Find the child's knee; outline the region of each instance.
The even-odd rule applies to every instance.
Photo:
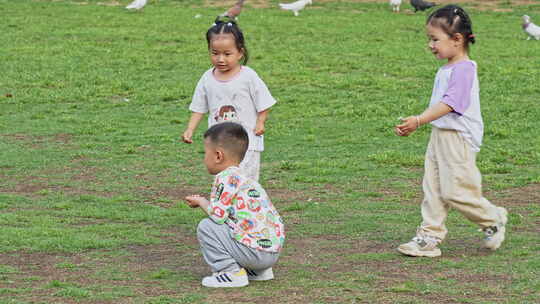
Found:
[[[208,234],[208,233],[211,229],[211,225],[213,224],[212,220],[208,218],[204,218],[204,219],[200,221],[197,227],[197,236],[201,235],[202,234]]]
[[[446,202],[447,203],[452,203],[455,199],[456,198],[453,192],[449,191],[445,191],[441,193],[441,197],[442,201]]]

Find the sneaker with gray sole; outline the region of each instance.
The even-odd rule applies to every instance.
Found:
[[[246,271],[248,276],[248,280],[253,281],[261,281],[272,280],[274,277],[272,268],[271,267],[266,269],[260,270],[256,270],[246,269]]]
[[[437,246],[440,242],[440,240],[434,237],[424,236],[415,236],[410,242],[400,245],[397,249],[399,252],[405,255],[419,257],[436,257],[441,256],[441,250]]]
[[[235,272],[222,272],[214,273],[210,276],[203,278],[202,285],[206,287],[220,288],[231,287],[243,287],[248,285],[249,283],[246,271],[243,268]]]

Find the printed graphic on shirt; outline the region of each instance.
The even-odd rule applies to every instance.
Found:
[[[272,241],[268,239],[259,239],[258,241],[257,239],[257,244],[262,247],[265,248],[270,248],[272,245]]]
[[[228,183],[230,187],[235,188],[239,186],[239,184],[240,180],[238,176],[231,175],[228,180]]]
[[[260,203],[258,200],[253,199],[249,199],[248,202],[248,209],[254,212],[259,212],[261,208]]]
[[[254,198],[258,198],[260,197],[260,193],[255,189],[252,189],[248,190],[248,196]]]
[[[238,222],[238,219],[236,217],[236,211],[234,207],[232,206],[228,208],[227,209],[228,215],[228,219],[236,223]]]
[[[217,186],[216,190],[215,197],[220,198],[224,189],[224,185],[225,184],[221,183]]]
[[[223,105],[225,106],[221,106],[214,116],[214,120],[218,123],[229,121],[227,122],[238,122],[239,120],[237,112],[237,109],[232,105]]]

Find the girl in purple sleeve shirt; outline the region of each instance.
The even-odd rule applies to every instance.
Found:
[[[448,233],[444,223],[451,207],[456,209],[471,221],[479,225],[485,234],[482,246],[494,250],[499,248],[505,237],[505,225],[507,221],[507,212],[505,208],[495,206],[482,196],[481,183],[481,175],[476,165],[476,155],[480,149],[483,133],[483,123],[480,110],[479,89],[476,63],[470,60],[468,54],[469,43],[475,43],[470,17],[460,6],[448,5],[431,13],[427,20],[426,27],[429,49],[439,59],[445,59],[449,62],[439,69],[436,75],[432,95],[429,106],[422,114],[406,117],[394,128],[398,136],[408,136],[423,124],[431,123],[432,131],[426,152],[423,185],[424,198],[421,205],[422,223],[417,229],[416,236],[409,242],[399,246],[398,251],[405,255],[414,256],[436,257],[442,255],[438,246]]]

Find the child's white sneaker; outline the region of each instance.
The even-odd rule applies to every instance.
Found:
[[[441,242],[438,238],[427,236],[416,236],[409,242],[401,245],[396,249],[402,254],[410,256],[425,257],[436,257],[441,256],[441,250],[436,246]]]
[[[497,207],[498,209],[500,221],[496,226],[492,226],[481,229],[485,235],[483,242],[484,247],[489,249],[494,250],[498,249],[501,245],[505,238],[505,226],[507,222],[507,217],[508,213],[506,209],[502,207]]]
[[[250,269],[246,269],[247,274],[248,276],[248,280],[257,281],[261,281],[272,280],[274,277],[272,268],[271,267],[263,270],[259,270],[255,271]]]
[[[243,287],[248,285],[249,283],[246,271],[242,268],[236,272],[222,272],[214,273],[210,276],[203,278],[202,285],[206,287],[220,288],[229,287]]]

